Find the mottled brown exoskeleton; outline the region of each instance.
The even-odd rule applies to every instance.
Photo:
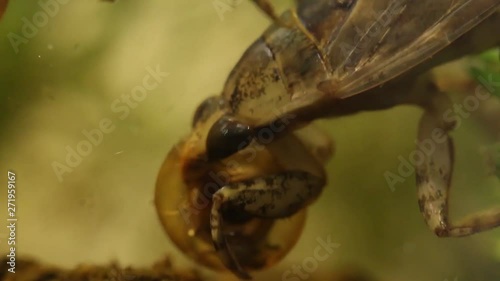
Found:
[[[320,193],[327,180],[322,164],[331,156],[332,144],[327,137],[307,127],[312,120],[343,116],[363,111],[382,110],[403,104],[419,106],[425,110],[418,131],[418,147],[429,139],[439,139],[433,152],[429,154],[415,168],[420,209],[429,227],[439,236],[464,236],[500,226],[500,208],[477,214],[457,223],[450,222],[448,216],[448,198],[452,175],[454,151],[452,139],[448,134],[454,127],[454,121],[442,116],[451,104],[447,96],[441,93],[426,73],[435,66],[465,55],[482,51],[500,45],[500,0],[297,0],[295,8],[277,16],[267,0],[252,0],[275,21],[247,50],[231,72],[220,96],[207,99],[196,111],[192,133],[170,152],[159,175],[157,186],[156,203],[160,217],[170,236],[181,249],[204,264],[217,268],[226,267],[241,278],[249,278],[247,271],[270,266],[283,257],[295,242],[294,235],[287,234],[271,243],[279,219],[291,217],[291,229],[301,230],[303,211]]]

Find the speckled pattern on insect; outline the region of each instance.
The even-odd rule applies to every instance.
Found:
[[[418,129],[417,148],[426,143],[437,131],[444,141],[435,143],[435,150],[416,165],[416,181],[419,207],[429,228],[439,236],[465,236],[500,226],[500,209],[496,208],[473,215],[457,223],[450,222],[448,212],[448,198],[452,181],[454,158],[453,139],[448,135],[456,125],[442,116],[453,103],[433,82],[429,69],[448,61],[500,45],[499,32],[490,32],[500,26],[500,0],[315,0],[296,0],[296,7],[277,16],[268,0],[253,0],[274,22],[246,51],[230,73],[220,95],[209,98],[200,105],[194,116],[192,132],[168,154],[158,177],[155,201],[160,219],[174,243],[192,258],[215,269],[228,269],[241,278],[251,278],[248,272],[272,266],[284,257],[297,241],[298,235],[282,235],[278,233],[301,233],[307,207],[317,199],[328,180],[323,166],[333,154],[333,140],[310,125],[315,119],[341,117],[364,111],[382,110],[401,105],[414,105],[424,110]],[[478,35],[485,39],[479,45],[471,43]]]

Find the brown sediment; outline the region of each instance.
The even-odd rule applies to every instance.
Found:
[[[91,281],[98,281],[102,280],[111,281],[167,281],[171,280],[188,281],[192,281],[203,280],[195,270],[185,270],[185,271],[173,269],[170,259],[166,258],[159,262],[148,268],[121,267],[118,263],[114,262],[107,265],[80,265],[72,269],[63,269],[59,267],[44,264],[34,259],[20,259],[16,261],[15,274],[8,271],[9,266],[5,257],[1,262],[0,269],[0,280],[7,281]]]

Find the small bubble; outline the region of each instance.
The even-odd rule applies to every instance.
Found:
[[[53,50],[54,46],[52,44],[48,44],[47,46],[48,50]]]

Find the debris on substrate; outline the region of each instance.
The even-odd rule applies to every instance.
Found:
[[[173,269],[170,259],[166,258],[159,262],[148,268],[143,268],[121,267],[118,263],[114,262],[107,265],[80,265],[73,269],[62,269],[58,267],[46,265],[33,259],[20,259],[16,261],[15,274],[8,272],[9,265],[7,263],[7,258],[2,258],[0,268],[0,280],[3,281],[175,281],[225,280],[237,280],[237,278],[227,275],[211,278],[201,275],[195,270],[181,270]],[[325,281],[379,281],[375,279],[367,272],[357,267],[345,267],[338,268],[331,274],[319,276],[309,276],[308,281],[320,280]],[[282,274],[273,273],[268,276],[254,279],[255,281],[266,280],[282,280]],[[296,280],[295,277],[289,280]]]
[[[149,268],[143,268],[121,267],[115,262],[105,265],[81,265],[73,269],[67,270],[52,266],[45,265],[33,259],[21,259],[16,261],[15,274],[8,271],[9,266],[5,257],[1,262],[0,269],[0,280],[5,281],[102,281],[168,281],[172,280],[185,281],[195,281],[202,280],[199,274],[195,271],[182,271],[174,270],[169,259],[165,259]]]

